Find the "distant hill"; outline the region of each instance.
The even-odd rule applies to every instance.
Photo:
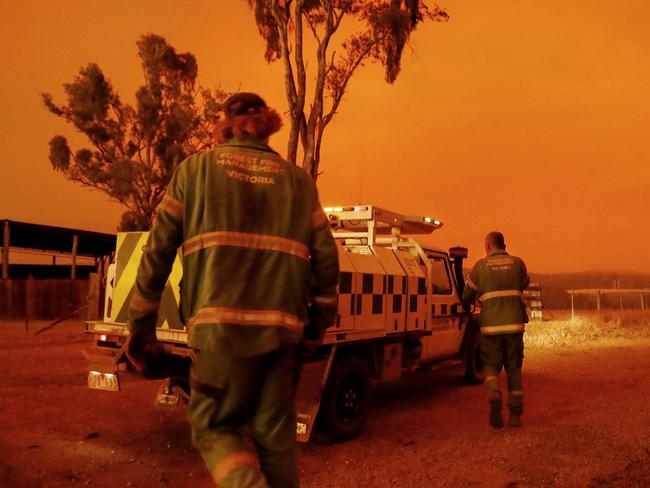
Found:
[[[571,305],[570,297],[566,290],[571,289],[598,288],[650,288],[650,273],[637,273],[621,271],[586,271],[584,272],[551,274],[531,273],[531,282],[541,285],[543,305],[545,309],[568,309]],[[640,296],[624,296],[623,306],[627,308],[640,308]],[[594,299],[576,297],[575,308],[595,308]],[[603,308],[617,308],[621,305],[619,297],[603,298],[602,304]],[[646,306],[650,306],[650,300],[646,300]]]

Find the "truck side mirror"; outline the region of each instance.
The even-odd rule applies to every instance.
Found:
[[[463,260],[467,258],[468,254],[467,248],[460,246],[456,246],[449,249],[449,255],[452,260],[453,264],[455,278],[459,295],[463,296],[462,295],[464,289],[465,283],[463,275]]]

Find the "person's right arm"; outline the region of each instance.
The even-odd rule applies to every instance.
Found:
[[[465,305],[470,305],[474,303],[476,299],[478,294],[479,274],[479,262],[477,262],[472,269],[470,273],[467,277],[465,281],[465,286],[463,290],[462,300]]]
[[[530,280],[525,263],[524,262],[521,258],[519,258],[520,266],[520,281],[519,286],[522,291],[526,289],[529,285],[530,284]]]
[[[146,373],[148,355],[158,353],[160,348],[156,338],[156,327],[159,303],[179,247],[183,239],[183,223],[184,177],[181,166],[175,172],[161,202],[138,268],[134,291],[129,303],[128,320],[129,335],[126,346],[127,357],[140,372]]]

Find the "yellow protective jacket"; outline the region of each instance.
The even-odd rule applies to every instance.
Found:
[[[178,249],[182,252],[183,272],[181,283],[181,315],[189,332],[189,346],[200,350],[237,356],[252,356],[266,353],[286,344],[299,342],[307,334],[311,340],[320,337],[326,327],[334,324],[337,310],[338,254],[328,221],[321,207],[313,180],[304,170],[285,161],[265,144],[252,139],[230,140],[209,151],[191,156],[181,163],[175,172],[160,206],[138,270],[135,291],[129,306],[129,327],[132,333],[152,333],[155,328],[158,303]]]
[[[518,257],[509,255],[506,251],[495,251],[476,263],[467,279],[462,298],[464,303],[473,303],[477,298],[481,305],[479,320],[481,332],[485,335],[522,332],[528,319],[522,299],[522,292],[529,284],[529,277],[523,260]]]

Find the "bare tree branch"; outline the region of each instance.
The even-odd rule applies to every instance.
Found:
[[[246,0],[254,10],[258,29],[267,44],[266,59],[270,62],[282,58],[285,65],[285,82],[291,125],[288,159],[295,163],[297,151],[298,135],[302,144],[303,154],[302,166],[316,179],[319,174],[320,155],[324,130],[330,124],[340,107],[341,102],[357,69],[367,60],[379,63],[384,67],[386,82],[393,83],[399,74],[403,50],[416,26],[423,21],[447,21],[448,14],[436,4],[429,8],[423,0],[296,0],[291,11],[291,0],[280,5],[280,0]],[[306,64],[304,60],[305,41],[303,32],[305,22],[314,39],[315,49],[313,56],[316,60],[313,95],[308,115],[305,111],[307,87]],[[338,59],[334,48],[329,52],[333,37],[347,17],[363,27],[340,44],[346,54]],[[292,53],[296,69],[295,76],[291,64]],[[288,33],[294,27],[292,45]],[[325,101],[327,97],[329,108],[325,114]]]

